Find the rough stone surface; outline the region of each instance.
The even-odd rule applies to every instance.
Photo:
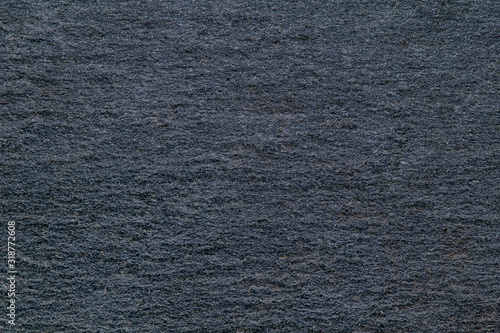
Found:
[[[8,219],[17,221],[19,254],[18,332],[500,332],[499,123],[499,4],[495,1],[450,0],[438,1],[74,1],[1,1],[0,6],[0,198],[3,243]],[[3,289],[6,269],[1,269]]]

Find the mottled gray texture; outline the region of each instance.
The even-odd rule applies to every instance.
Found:
[[[18,222],[19,266],[18,332],[498,332],[500,299],[499,154],[499,4],[493,1],[22,1],[0,2],[0,146],[0,196],[2,229],[10,219]]]

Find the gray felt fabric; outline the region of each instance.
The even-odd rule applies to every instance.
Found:
[[[18,295],[16,328],[18,332],[499,332],[500,283],[499,170],[499,72],[500,13],[498,1],[449,0],[435,1],[110,1],[6,1],[0,1],[0,194],[2,250],[7,237],[7,220],[17,222]],[[2,309],[7,305],[5,272],[2,268]],[[0,314],[4,331],[8,328],[4,309]]]

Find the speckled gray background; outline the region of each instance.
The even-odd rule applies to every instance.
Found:
[[[498,1],[68,1],[1,1],[0,6],[0,201],[3,243],[8,219],[17,221],[19,249],[18,332],[500,332],[499,124],[499,69],[500,13]],[[6,270],[1,269],[3,290]]]

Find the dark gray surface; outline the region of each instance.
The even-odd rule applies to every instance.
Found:
[[[499,332],[499,245],[499,7],[496,1],[447,1],[95,1],[4,1],[0,3],[0,138],[1,150],[0,179],[2,226],[12,219],[18,223],[19,257],[18,332]]]

